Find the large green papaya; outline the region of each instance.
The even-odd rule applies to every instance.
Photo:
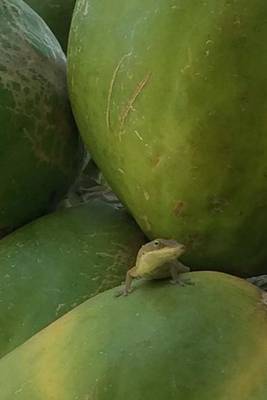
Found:
[[[72,15],[75,4],[75,0],[25,0],[44,20],[48,25],[59,41],[65,53],[67,49],[68,38],[71,20]]]
[[[1,0],[0,5],[0,160],[0,236],[20,225],[44,213],[64,195],[79,171],[83,150],[71,112],[68,98],[66,80],[66,62],[65,57],[57,41],[51,31],[39,16],[21,0]]]
[[[178,400],[266,400],[267,396],[267,308],[263,294],[259,289],[238,278],[215,272],[194,272],[189,275],[194,284],[182,288],[165,282],[153,282],[141,285],[128,297],[114,298],[115,290],[107,291],[89,300],[73,310],[0,360],[0,376],[1,400],[48,400],[52,399],[77,400]]]
[[[0,357],[12,350],[43,328],[79,304],[102,291],[118,285],[124,280],[127,269],[133,265],[138,249],[144,242],[144,235],[125,211],[116,209],[106,203],[99,201],[92,201],[87,204],[73,208],[61,210],[41,218],[17,230],[0,241]]]
[[[267,35],[267,2],[263,0],[248,1],[210,0],[197,2],[193,0],[149,0],[115,1],[78,0],[73,18],[69,47],[69,85],[73,109],[82,135],[96,162],[112,187],[150,238],[159,237],[175,238],[187,244],[189,250],[184,261],[196,268],[221,268],[226,271],[239,274],[266,272],[267,246],[267,139],[266,113],[267,103],[267,54],[265,50]]]

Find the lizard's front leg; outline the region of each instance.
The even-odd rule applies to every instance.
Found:
[[[116,297],[118,297],[122,295],[127,296],[132,290],[131,286],[132,284],[133,279],[136,277],[136,267],[134,267],[128,270],[126,275],[125,284],[124,288],[117,293]]]
[[[126,295],[127,295],[132,291],[131,284],[132,286],[133,277],[130,269],[129,271],[127,271],[126,277],[124,290],[123,294]]]

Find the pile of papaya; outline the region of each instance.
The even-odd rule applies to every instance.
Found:
[[[267,273],[267,54],[265,50],[267,3],[262,0],[211,0],[196,2],[192,0],[0,0],[0,400],[267,400]]]

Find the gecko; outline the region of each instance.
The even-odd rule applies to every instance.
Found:
[[[160,239],[155,239],[142,246],[138,252],[135,265],[127,271],[124,288],[116,295],[119,296],[123,294],[128,295],[131,291],[132,280],[136,278],[155,279],[161,279],[171,277],[172,281],[170,282],[179,284],[183,286],[189,282],[181,279],[180,274],[186,272],[190,271],[190,268],[182,264],[178,259],[184,253],[186,249],[185,245],[181,244],[174,240]]]

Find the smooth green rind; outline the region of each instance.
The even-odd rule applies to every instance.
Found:
[[[143,234],[132,219],[125,211],[116,209],[102,201],[92,201],[86,204],[70,209],[62,210],[41,218],[0,240],[0,357],[7,353],[28,339],[34,334],[85,300],[103,291],[118,285],[125,279],[126,272],[134,263],[137,252],[145,239]]]
[[[64,51],[66,52],[67,48],[68,39],[71,20],[72,15],[75,4],[75,0],[25,0],[25,2],[31,6],[44,20],[48,25],[59,41]]]
[[[18,0],[2,0],[0,4],[0,158],[1,183],[0,194],[0,236],[44,213],[63,196],[77,175],[80,167],[83,150],[71,112],[68,98],[66,82],[66,62],[65,57],[56,39],[43,20],[22,1]]]
[[[231,276],[213,272],[195,272],[188,275],[195,284],[181,288],[161,281],[142,284],[128,297],[114,298],[116,289],[103,293],[84,303],[41,332],[0,361],[0,376],[1,400],[41,400],[63,399],[68,400],[140,400],[215,400],[267,400],[267,338],[266,334],[267,322],[266,306],[262,301],[262,294],[258,289],[242,280]]]
[[[265,0],[247,1],[210,0],[196,2],[192,0],[151,0],[115,1],[78,0],[73,17],[69,43],[68,76],[71,99],[75,116],[82,135],[95,160],[115,192],[127,207],[149,238],[159,237],[174,238],[186,244],[189,250],[183,260],[194,268],[217,269],[244,275],[266,272],[267,246],[267,143],[266,117],[267,101],[267,55],[266,50],[267,26],[266,22],[267,4]]]

